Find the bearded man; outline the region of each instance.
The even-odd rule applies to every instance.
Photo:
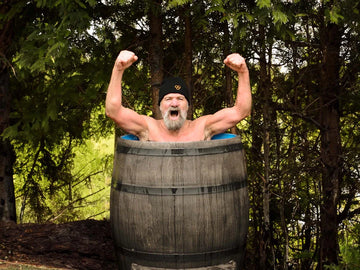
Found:
[[[190,141],[209,140],[215,135],[224,132],[238,123],[250,114],[252,100],[250,88],[249,72],[244,58],[236,53],[228,55],[223,63],[238,73],[238,84],[236,101],[234,106],[229,108],[225,108],[213,114],[202,116],[194,120],[187,120],[186,117],[190,101],[190,97],[186,85],[182,79],[178,78],[169,78],[163,81],[159,93],[159,104],[161,113],[163,118],[159,120],[153,118],[145,115],[141,115],[134,111],[122,105],[122,89],[121,87],[123,74],[126,68],[130,67],[138,58],[133,52],[124,50],[120,52],[115,62],[112,73],[108,89],[106,100],[106,115],[112,119],[117,125],[125,131],[136,136],[142,141],[181,142]]]

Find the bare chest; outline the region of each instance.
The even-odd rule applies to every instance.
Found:
[[[208,139],[205,133],[204,127],[202,127],[201,123],[197,123],[194,121],[189,122],[184,125],[180,130],[176,131],[170,131],[162,126],[160,121],[157,126],[149,130],[148,135],[148,140],[153,141],[172,142],[176,142],[176,141],[180,142],[199,141]]]

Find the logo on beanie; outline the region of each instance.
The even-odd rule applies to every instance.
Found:
[[[175,87],[174,85],[175,89],[179,91],[181,89],[181,85],[175,85]]]

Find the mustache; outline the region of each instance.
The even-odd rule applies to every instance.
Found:
[[[180,111],[180,108],[179,107],[171,106],[168,108],[168,112],[169,110],[176,111]]]

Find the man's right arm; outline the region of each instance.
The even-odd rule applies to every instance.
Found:
[[[147,129],[147,124],[146,117],[138,114],[138,113],[128,108],[125,108],[122,104],[122,80],[123,74],[126,68],[130,67],[138,58],[133,52],[127,51],[121,51],[117,58],[113,68],[111,77],[107,92],[106,101],[105,107],[106,115],[110,118],[121,128],[125,131],[140,137]]]

